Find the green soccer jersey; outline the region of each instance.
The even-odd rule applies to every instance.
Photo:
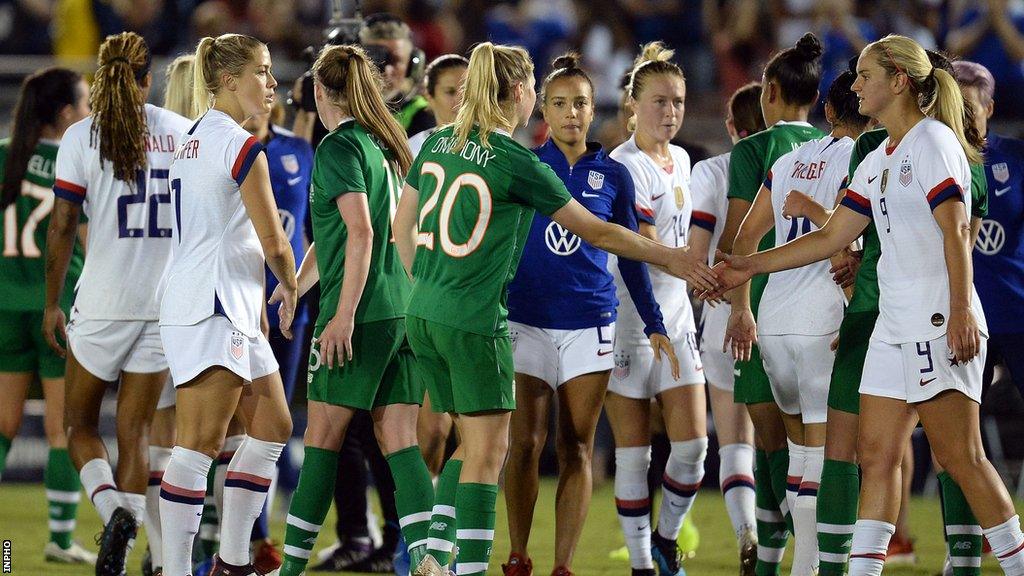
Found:
[[[860,266],[853,290],[853,296],[846,310],[848,312],[878,312],[879,292],[877,266],[881,251],[877,230],[872,222],[864,229],[862,241],[863,253]],[[855,170],[869,153],[881,145],[889,137],[886,128],[879,128],[864,133],[857,139],[850,163],[848,181],[852,181]],[[972,216],[982,218],[988,214],[988,200],[987,181],[985,177],[983,165],[971,165]]]
[[[794,150],[803,143],[826,136],[824,132],[805,122],[779,122],[768,129],[743,139],[736,144],[732,151],[730,159],[727,197],[741,199],[753,203],[772,166],[781,156]],[[751,281],[751,308],[756,316],[760,300],[768,279],[768,274],[754,276]],[[775,232],[771,229],[759,243],[758,250],[763,251],[774,247]]]
[[[336,313],[344,276],[347,229],[335,201],[342,194],[355,193],[366,195],[373,232],[369,274],[354,317],[355,323],[359,324],[403,317],[410,286],[408,277],[402,266],[393,239],[391,224],[397,204],[401,183],[376,138],[353,119],[344,122],[324,138],[316,150],[311,182],[310,207],[321,290],[320,311],[315,327],[324,327]]]
[[[454,128],[449,126],[439,130],[427,139],[411,169],[407,182],[419,192],[419,230],[414,268],[415,282],[407,314],[465,331],[490,337],[507,335],[507,286],[515,274],[532,222],[534,209],[549,216],[572,200],[563,183],[550,168],[506,133],[496,132],[489,135],[487,148],[482,145],[475,127],[465,145],[455,149]]]
[[[45,304],[45,269],[46,237],[50,214],[54,205],[55,197],[52,189],[54,182],[54,170],[58,147],[54,141],[40,141],[28,162],[20,193],[14,202],[3,211],[3,251],[0,260],[0,292],[4,295],[0,302],[0,310],[15,311],[38,311],[43,309]],[[76,241],[65,282],[65,290],[60,305],[67,310],[74,298],[74,288],[80,276],[84,262],[84,252]],[[0,180],[6,167],[9,145],[9,139],[0,140]]]

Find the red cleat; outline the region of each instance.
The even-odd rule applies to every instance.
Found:
[[[532,560],[516,553],[511,553],[509,557],[508,563],[502,565],[502,568],[504,576],[533,576]]]
[[[916,556],[914,550],[913,539],[908,539],[900,538],[894,535],[890,540],[887,551],[885,563],[889,565],[908,565],[916,563]]]
[[[261,541],[257,544],[253,555],[253,566],[260,574],[269,574],[278,569],[283,564],[283,558],[274,541],[269,539]]]
[[[555,568],[552,572],[551,576],[574,576],[573,572],[563,565],[559,567]]]

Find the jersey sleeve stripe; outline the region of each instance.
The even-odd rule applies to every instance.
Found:
[[[773,172],[770,169],[765,180],[762,185],[771,192],[772,189]]]
[[[234,163],[232,169],[232,177],[239,186],[244,181],[257,155],[263,150],[263,146],[260,144],[255,136],[250,136],[246,141]]]
[[[869,218],[872,218],[871,204],[869,200],[853,190],[848,188],[841,202],[842,205],[856,212]]]
[[[646,223],[650,224],[654,224],[655,215],[652,209],[636,205],[637,215],[638,219]]]
[[[691,217],[691,224],[709,231],[713,233],[717,222],[716,217],[712,214],[706,212],[694,210]]]
[[[959,184],[952,178],[948,178],[937,185],[928,193],[927,198],[931,209],[933,210],[947,199],[954,198],[963,203],[963,191]]]
[[[77,204],[81,204],[85,201],[86,188],[76,184],[59,179],[57,179],[53,187],[54,195],[60,198]]]

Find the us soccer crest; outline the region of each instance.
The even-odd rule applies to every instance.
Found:
[[[615,354],[615,367],[612,374],[615,378],[620,380],[628,378],[630,371],[630,356],[627,354]]]
[[[888,177],[889,169],[884,169],[881,176],[880,189],[880,193],[884,193],[886,189]]]
[[[295,174],[299,172],[300,166],[297,157],[293,154],[289,154],[281,156],[281,162],[283,167],[287,172],[291,174]]]
[[[995,180],[1003,185],[1008,181],[1010,176],[1007,162],[992,164],[992,173]]]
[[[230,354],[237,360],[241,359],[243,352],[243,344],[244,342],[241,334],[237,332],[232,332],[230,340]]]
[[[912,167],[909,157],[901,162],[899,180],[901,185],[905,187],[909,186],[913,180]]]
[[[588,185],[594,190],[600,190],[603,186],[605,175],[602,173],[592,170],[590,170],[588,174]]]
[[[675,201],[678,209],[682,209],[684,205],[685,201],[684,189],[680,186],[675,186],[674,191]]]

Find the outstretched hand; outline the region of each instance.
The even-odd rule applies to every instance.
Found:
[[[783,216],[787,219],[807,217],[809,212],[808,207],[815,202],[811,197],[804,193],[797,190],[792,190],[786,194],[782,210]]]
[[[687,247],[683,246],[672,250],[672,257],[665,267],[668,273],[685,280],[692,286],[708,291],[715,290],[718,285],[715,275],[707,264],[703,256],[696,254]]]
[[[716,257],[722,260],[711,270],[717,279],[718,287],[713,290],[706,290],[698,295],[704,301],[721,299],[726,292],[747,282],[754,274],[753,263],[750,257],[727,255],[719,250]]]

